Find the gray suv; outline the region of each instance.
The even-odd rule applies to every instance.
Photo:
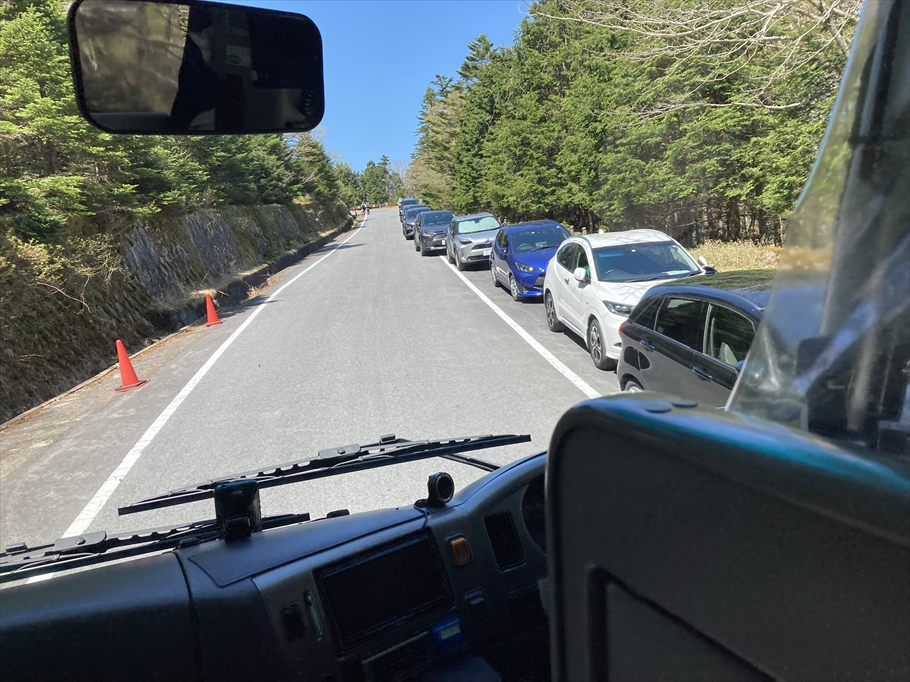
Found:
[[[430,256],[434,250],[445,248],[444,239],[449,226],[455,217],[452,211],[445,210],[440,211],[428,211],[420,213],[417,217],[414,230],[414,240],[415,250],[420,252],[422,256]]]
[[[446,235],[445,246],[448,261],[456,265],[459,270],[463,270],[469,265],[475,263],[488,263],[493,240],[500,227],[499,221],[490,213],[480,213],[455,217],[450,224]]]

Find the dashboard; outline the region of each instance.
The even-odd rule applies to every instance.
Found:
[[[234,542],[212,541],[137,560],[110,565],[4,591],[0,627],[0,665],[6,679],[296,679],[336,682],[344,680],[549,680],[549,645],[546,613],[547,566],[543,496],[544,452],[512,463],[473,482],[442,508],[403,507],[324,519],[259,533]]]

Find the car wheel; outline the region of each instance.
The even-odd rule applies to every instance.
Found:
[[[605,353],[603,335],[599,324],[596,319],[592,319],[588,328],[588,346],[594,364],[598,369],[605,370],[613,369],[614,361],[607,357]]]
[[[463,271],[466,269],[466,265],[462,261],[458,251],[456,249],[455,256],[455,260],[456,266],[459,271]]]
[[[509,280],[509,285],[510,293],[514,301],[521,301],[521,295],[519,291],[517,283],[514,278],[514,276],[510,275]]]
[[[548,290],[545,295],[545,305],[547,321],[549,329],[554,332],[560,332],[564,331],[565,327],[559,320],[552,295]]]
[[[642,386],[635,380],[631,378],[627,380],[623,389],[625,392],[634,393],[643,391]]]
[[[421,246],[420,250],[422,258],[423,257],[428,257],[432,255],[432,251],[429,249],[423,249]]]
[[[415,233],[414,241],[414,245],[415,251],[416,251],[420,252],[421,250],[420,239],[417,238]]]
[[[449,264],[454,264],[456,260],[452,257],[451,252],[450,252],[447,247],[446,253]]]

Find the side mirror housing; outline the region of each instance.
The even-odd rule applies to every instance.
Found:
[[[697,259],[697,263],[704,269],[706,275],[712,275],[717,274],[717,270],[714,266],[709,264],[704,255],[700,255]]]
[[[573,272],[574,279],[580,282],[585,282],[590,281],[586,273],[586,269],[582,267],[577,267]]]
[[[737,374],[741,373],[745,363],[745,360],[741,360],[737,362],[735,366],[735,370]]]

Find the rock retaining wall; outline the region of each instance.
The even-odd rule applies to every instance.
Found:
[[[96,235],[84,224],[57,245],[30,244],[17,238],[9,225],[0,225],[0,414],[0,423],[72,387],[115,363],[114,339],[121,338],[131,351],[204,316],[204,293],[210,293],[220,305],[241,303],[274,272],[299,260],[353,223],[345,206],[333,203],[326,205],[255,206],[206,210],[183,216],[130,222]]]

